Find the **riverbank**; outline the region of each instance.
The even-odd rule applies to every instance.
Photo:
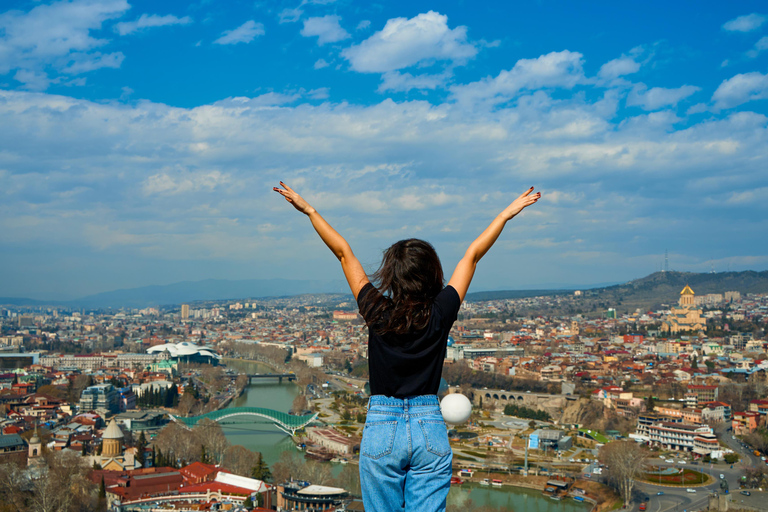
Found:
[[[227,361],[238,362],[251,363],[263,365],[269,367],[271,370],[280,372],[287,371],[286,367],[281,367],[269,361],[263,360],[258,360],[235,358],[224,358],[224,357],[220,360],[227,366]]]

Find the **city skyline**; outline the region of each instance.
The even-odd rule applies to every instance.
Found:
[[[768,269],[768,243],[764,239],[768,183],[764,173],[768,143],[768,12],[760,2],[646,3],[642,9],[604,3],[576,7],[563,2],[503,6],[416,2],[367,7],[326,0],[224,4],[106,0],[8,3],[0,13],[0,198],[0,295],[63,300],[111,290],[210,279],[343,279],[338,263],[313,233],[310,223],[270,190],[281,179],[301,193],[345,236],[368,271],[376,268],[383,249],[400,238],[422,237],[435,244],[448,276],[468,244],[507,203],[532,184],[543,193],[542,201],[510,224],[480,266],[472,291],[625,282],[663,268],[667,249],[670,269],[698,272]]]

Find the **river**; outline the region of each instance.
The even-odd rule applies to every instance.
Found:
[[[489,505],[510,510],[532,512],[587,512],[592,507],[588,504],[581,504],[569,499],[557,501],[542,496],[541,491],[514,487],[502,489],[465,484],[452,487],[448,497],[448,504],[460,506],[468,512],[477,507]],[[284,450],[295,450],[293,443],[287,435],[270,424],[241,420],[241,423],[222,425],[225,435],[231,444],[244,446],[249,449],[261,452],[266,462],[270,465],[274,464]],[[294,383],[285,381],[281,384],[274,382],[256,382],[248,386],[242,396],[232,401],[227,407],[261,407],[288,412],[300,389]],[[227,366],[235,370],[250,373],[268,373],[272,370],[264,364],[251,362],[227,360]],[[340,469],[339,465],[334,464],[334,475]]]

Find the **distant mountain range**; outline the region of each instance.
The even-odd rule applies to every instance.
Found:
[[[174,305],[196,301],[258,298],[327,293],[349,293],[346,283],[340,280],[290,280],[286,279],[246,280],[223,280],[210,279],[199,281],[188,281],[165,285],[150,286],[105,292],[69,301],[46,301],[23,298],[0,297],[0,305],[33,306],[48,306],[78,308],[143,308],[153,306]],[[633,307],[649,308],[653,305],[678,302],[679,293],[686,284],[690,285],[697,295],[738,291],[742,293],[768,293],[768,271],[758,272],[753,271],[714,273],[694,273],[670,271],[660,272],[622,284],[600,287],[584,287],[585,297],[612,304],[620,304],[622,308]],[[467,301],[477,301],[552,295],[572,294],[574,289],[543,290],[476,291],[467,295]]]
[[[197,301],[257,298],[287,296],[318,293],[350,293],[346,282],[338,280],[291,280],[287,279],[245,280],[225,280],[210,279],[199,281],[188,281],[165,285],[157,285],[99,293],[68,301],[45,301],[21,298],[8,298],[0,297],[0,304],[23,306],[49,306],[79,308],[143,308],[154,306],[173,305]]]

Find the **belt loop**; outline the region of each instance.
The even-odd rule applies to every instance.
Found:
[[[408,413],[408,399],[407,397],[403,399],[404,407],[404,412]]]

